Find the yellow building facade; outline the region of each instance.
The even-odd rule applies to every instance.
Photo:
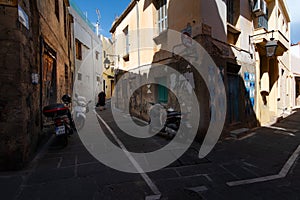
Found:
[[[103,51],[102,55],[103,67],[103,89],[102,89],[105,93],[106,94],[106,98],[111,98],[114,88],[114,78],[115,62],[118,62],[117,56],[114,55],[114,47],[112,42],[110,39],[103,36],[101,36],[102,45]]]

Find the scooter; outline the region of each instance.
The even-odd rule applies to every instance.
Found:
[[[73,119],[72,119],[70,110],[69,109],[69,105],[71,102],[71,97],[68,95],[64,95],[62,98],[63,103],[52,104],[44,107],[43,110],[43,114],[47,117],[51,118],[54,123],[55,131],[56,136],[62,141],[62,145],[65,146],[68,144],[68,136],[74,134],[72,133],[76,130]]]
[[[73,116],[74,120],[77,130],[81,130],[84,126],[86,118],[86,113],[90,112],[89,111],[89,105],[92,101],[91,100],[87,102],[86,98],[82,96],[77,96],[79,95],[75,94],[75,98],[74,101],[75,105],[73,113]]]
[[[150,121],[149,132],[151,133],[155,132],[160,134],[161,135],[165,136],[170,139],[174,138],[178,131],[181,125],[184,126],[184,130],[187,131],[191,128],[191,126],[187,119],[188,113],[183,113],[176,111],[172,108],[167,109],[167,111],[164,110],[166,110],[165,106],[160,105],[162,104],[156,103],[158,104],[152,104],[149,111],[150,115]],[[180,137],[183,138],[185,133],[180,133]]]
[[[170,138],[171,138],[175,137],[176,133],[177,135],[180,127],[181,126],[183,126],[182,132],[181,130],[179,137],[182,138],[186,136],[189,132],[192,127],[188,119],[188,113],[183,113],[175,111],[168,111],[167,118],[165,125],[165,131]]]
[[[173,108],[169,108],[167,111],[167,116],[164,128],[165,133],[166,133],[169,138],[173,138],[176,134],[179,129],[181,121],[181,117],[182,117],[180,112],[175,111]]]

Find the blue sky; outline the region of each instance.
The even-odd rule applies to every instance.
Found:
[[[294,43],[300,42],[300,9],[299,11],[300,5],[300,1],[298,0],[287,0],[288,8],[290,14],[291,20],[291,42]]]
[[[97,22],[97,18],[96,9],[98,8],[100,12],[101,16],[100,23],[101,28],[100,33],[107,37],[111,37],[109,31],[114,20],[116,16],[120,16],[129,4],[131,0],[71,0],[74,2],[80,7],[83,12],[86,12],[88,17],[90,21],[94,24]]]
[[[130,2],[130,0],[72,0],[80,7],[83,12],[86,12],[88,17],[92,23],[96,23],[97,19],[96,9],[100,9],[101,17],[100,21],[101,27],[100,33],[107,37],[111,37],[109,31],[114,20],[116,16],[120,16],[126,8]],[[287,0],[288,8],[290,12],[291,21],[291,42],[296,43],[300,41],[300,10],[299,12],[300,4],[300,0]]]

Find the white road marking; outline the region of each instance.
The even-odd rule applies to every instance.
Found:
[[[102,119],[100,115],[94,111],[99,120],[104,124],[107,129],[111,134],[115,140],[124,152],[125,154],[129,159],[140,174],[149,187],[155,195],[145,197],[148,199],[150,198],[154,200],[154,198],[155,196],[157,200],[158,199],[160,198],[161,194],[158,188],[150,178],[143,170],[141,167],[126,148],[124,144],[120,141],[116,135],[106,122]],[[158,196],[159,198],[157,198]]]
[[[279,174],[285,177],[295,162],[298,156],[299,156],[300,150],[300,144],[298,147],[289,159],[281,170]]]
[[[63,160],[63,157],[60,157],[60,159],[57,165],[57,168],[60,168]]]
[[[149,123],[136,117],[131,117],[135,120],[138,121],[143,124],[145,125],[149,125]]]
[[[148,196],[145,197],[145,200],[158,200],[162,197],[161,196],[159,193],[158,195],[154,195]]]
[[[208,181],[213,182],[213,181],[208,174],[203,174],[203,175]]]
[[[281,130],[282,131],[295,133],[299,131],[300,130],[294,129],[288,129],[280,127],[272,126],[261,126],[264,127],[269,128],[277,130]]]
[[[244,140],[253,136],[257,134],[257,132],[253,132],[245,136],[238,139],[239,140]]]
[[[233,186],[244,185],[254,183],[269,181],[286,177],[286,176],[295,162],[300,152],[300,144],[290,157],[283,167],[279,173],[279,174],[262,177],[237,181],[227,182],[226,184],[229,186]]]
[[[285,135],[291,136],[294,137],[296,136],[292,133],[284,131],[278,130],[277,130],[273,132],[275,133]]]
[[[77,177],[78,175],[78,157],[76,154],[75,158],[75,162],[74,165],[75,163],[74,176]]]
[[[205,186],[200,186],[198,187],[187,188],[185,189],[193,191],[197,193],[206,191],[209,189]]]

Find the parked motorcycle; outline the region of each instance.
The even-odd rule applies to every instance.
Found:
[[[68,143],[68,136],[72,134],[73,134],[74,130],[76,130],[75,127],[74,122],[71,116],[71,113],[69,109],[69,105],[71,102],[71,97],[68,95],[64,95],[62,98],[63,103],[52,104],[44,107],[43,110],[43,114],[47,117],[52,118],[53,122],[54,122],[55,132],[56,136],[61,140],[63,146],[66,146]]]
[[[86,98],[82,96],[77,96],[79,95],[75,94],[74,104],[75,104],[73,111],[73,116],[74,120],[77,130],[81,130],[84,126],[86,118],[86,113],[90,112],[89,111],[89,105],[92,101],[91,100],[87,102]]]
[[[180,133],[180,137],[183,137],[186,132],[187,131],[191,128],[191,126],[188,119],[188,113],[183,113],[176,111],[172,108],[167,109],[163,106],[161,104],[157,103],[158,104],[152,104],[149,111],[150,115],[150,122],[149,130],[152,134],[154,132],[158,132],[162,135],[167,137],[171,139],[175,137],[175,136],[178,132],[180,126],[184,126],[185,133],[184,132]]]

